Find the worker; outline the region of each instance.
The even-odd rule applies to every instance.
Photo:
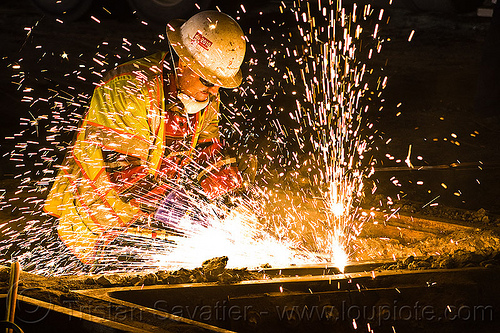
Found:
[[[166,220],[165,214],[172,208],[172,199],[195,195],[207,200],[213,200],[241,187],[242,177],[234,158],[225,156],[218,128],[219,114],[219,88],[237,88],[242,81],[241,65],[244,59],[246,44],[242,30],[234,19],[217,11],[203,11],[185,21],[177,19],[168,23],[166,30],[170,50],[125,63],[110,71],[95,90],[89,108],[78,131],[72,148],[61,167],[45,203],[44,210],[58,219],[57,231],[60,239],[83,264],[92,265],[99,251],[112,241],[131,225],[156,218]]]

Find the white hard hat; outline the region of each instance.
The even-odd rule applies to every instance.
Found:
[[[225,88],[235,88],[241,84],[242,78],[240,67],[244,58],[246,47],[245,37],[241,28],[236,21],[229,16],[217,11],[204,11],[193,16],[186,21],[178,19],[170,21],[167,26],[167,36],[171,45],[182,61],[197,74],[212,83]]]

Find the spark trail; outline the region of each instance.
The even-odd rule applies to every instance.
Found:
[[[309,130],[311,145],[318,168],[318,177],[314,179],[324,205],[326,218],[324,222],[317,225],[315,232],[315,244],[318,251],[326,253],[338,267],[343,268],[347,262],[349,250],[349,242],[360,233],[363,224],[358,220],[357,208],[363,196],[363,179],[369,176],[370,168],[364,160],[364,153],[369,149],[365,129],[373,127],[365,119],[369,106],[368,95],[377,89],[384,89],[387,78],[379,79],[378,87],[372,87],[369,78],[371,71],[366,62],[376,53],[380,52],[382,41],[378,35],[378,31],[385,14],[382,9],[374,19],[374,10],[369,5],[359,8],[354,4],[349,8],[343,7],[341,1],[332,1],[326,6],[321,0],[316,4],[309,1],[299,1],[293,10],[305,47],[301,58],[302,66],[296,77],[301,77],[305,88],[304,107],[298,100],[297,104],[298,120],[304,129]]]

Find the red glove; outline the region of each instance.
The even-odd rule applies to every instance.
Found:
[[[212,200],[240,187],[242,184],[242,178],[240,173],[236,167],[231,166],[227,166],[217,170],[213,171],[204,179],[200,183],[203,190],[209,199]]]

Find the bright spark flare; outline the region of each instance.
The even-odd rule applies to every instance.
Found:
[[[230,212],[225,219],[212,218],[210,222],[210,227],[195,228],[190,236],[179,240],[174,250],[168,253],[154,256],[154,260],[157,260],[159,267],[173,269],[182,267],[189,268],[197,267],[200,263],[209,258],[229,255],[228,267],[244,267],[257,268],[265,263],[275,266],[288,266],[292,264],[303,264],[308,263],[310,258],[293,250],[298,245],[284,239],[278,239],[267,233],[253,212],[247,207],[242,205]]]
[[[370,89],[368,66],[359,58],[371,58],[374,49],[379,53],[381,44],[379,23],[375,23],[372,34],[368,35],[369,29],[359,26],[363,20],[366,26],[371,19],[370,4],[358,9],[356,4],[352,9],[343,8],[341,2],[336,6],[321,8],[315,17],[307,1],[297,1],[296,16],[300,32],[306,45],[304,57],[300,58],[303,65],[300,71],[296,76],[301,77],[305,87],[305,103],[310,106],[310,112],[297,101],[298,113],[307,117],[296,117],[304,128],[310,128],[312,146],[320,169],[319,176],[315,181],[323,201],[326,218],[315,230],[316,249],[320,252],[327,253],[335,264],[343,270],[348,260],[349,242],[359,234],[362,226],[357,217],[356,210],[363,193],[363,179],[366,175],[368,166],[363,164],[363,155],[367,149],[367,143],[362,134],[365,123],[364,115],[368,109],[367,95]],[[381,21],[384,14],[381,10],[377,19]],[[384,88],[386,84],[385,77],[379,88]]]

